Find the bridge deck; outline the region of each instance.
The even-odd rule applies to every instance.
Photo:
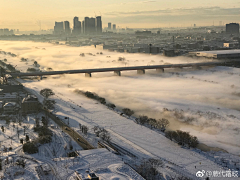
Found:
[[[70,70],[56,71],[40,72],[22,73],[10,73],[11,75],[15,77],[30,76],[37,76],[50,75],[69,74],[88,73],[104,72],[117,71],[123,71],[138,70],[155,69],[174,68],[192,67],[197,66],[211,66],[224,65],[227,63],[225,62],[207,62],[203,63],[196,63],[178,64],[161,65],[145,66],[140,66],[124,67],[106,68],[92,69],[88,69]]]

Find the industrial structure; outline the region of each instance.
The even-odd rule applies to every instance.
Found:
[[[202,51],[194,52],[190,52],[189,55],[201,57],[211,58],[218,59],[226,59],[239,58],[240,56],[240,49],[236,49],[232,50],[224,50],[208,51]]]

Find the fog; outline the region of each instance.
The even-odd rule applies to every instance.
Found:
[[[43,86],[51,88],[57,93],[63,90],[73,94],[75,89],[94,92],[103,97],[109,102],[113,103],[120,109],[124,107],[135,110],[135,116],[144,115],[158,119],[165,117],[170,121],[170,125],[169,129],[179,129],[187,131],[198,137],[201,142],[211,146],[222,148],[230,152],[240,155],[240,105],[240,69],[227,67],[216,67],[214,68],[205,68],[198,70],[189,68],[185,69],[168,69],[164,73],[160,74],[153,70],[147,70],[145,75],[137,75],[136,71],[122,72],[122,77],[113,76],[113,72],[105,73],[93,73],[91,78],[84,77],[84,74],[79,74],[55,76],[50,76],[46,79],[39,81],[27,82],[24,84],[32,87]],[[55,70],[80,69],[106,67],[113,67],[143,65],[157,65],[171,63],[182,63],[208,61],[204,59],[194,59],[186,57],[168,58],[158,55],[118,53],[100,50],[90,47],[73,47],[62,45],[55,45],[48,43],[0,41],[0,49],[17,54],[19,56],[14,58],[6,55],[0,55],[0,59],[6,58],[8,62],[17,66],[16,68],[24,72],[29,67],[33,67],[33,61],[37,61],[42,71],[48,68]],[[21,57],[28,58],[27,62],[20,62]],[[118,57],[124,57],[125,61],[118,61]],[[85,53],[84,57],[78,55],[81,53]]]

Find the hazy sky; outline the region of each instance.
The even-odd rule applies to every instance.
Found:
[[[81,20],[86,16],[102,15],[104,28],[108,22],[116,23],[119,27],[144,27],[148,28],[153,27],[182,26],[191,26],[191,24],[204,25],[212,25],[214,20],[215,25],[218,25],[220,20],[225,23],[232,22],[240,22],[240,0],[166,0],[91,0],[0,0],[0,28],[10,28],[24,30],[39,30],[39,22],[40,20],[42,29],[52,29],[55,21],[60,21],[69,20],[72,26],[72,20],[74,16],[78,16]]]

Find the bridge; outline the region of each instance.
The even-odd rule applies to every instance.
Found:
[[[145,70],[152,69],[156,69],[157,72],[162,73],[164,72],[164,69],[169,68],[178,68],[191,67],[195,68],[205,66],[222,66],[231,65],[235,62],[206,62],[202,63],[197,63],[177,64],[160,65],[144,66],[138,66],[120,67],[104,68],[92,69],[88,69],[70,70],[56,71],[36,72],[23,73],[17,72],[19,73],[13,72],[6,73],[9,74],[13,77],[35,76],[39,76],[41,77],[45,75],[51,75],[70,74],[74,74],[85,73],[86,78],[87,77],[91,77],[92,75],[92,73],[107,72],[114,72],[114,75],[121,76],[121,72],[124,71],[128,71],[137,70],[137,73],[140,74],[145,74]]]

